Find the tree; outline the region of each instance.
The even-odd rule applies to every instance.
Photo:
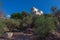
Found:
[[[11,18],[16,19],[22,19],[23,17],[20,13],[16,12],[18,13],[13,13],[11,16]]]
[[[23,17],[25,17],[29,14],[25,11],[21,11],[23,12],[21,13]]]
[[[23,17],[29,16],[30,18],[31,16],[31,14],[25,11],[21,11],[23,12],[21,13]]]
[[[57,10],[58,9],[54,6],[52,6],[51,9],[51,11],[55,13]]]
[[[24,17],[22,21],[20,26],[22,27],[20,29],[23,31],[30,27],[31,27],[32,21],[32,17],[31,17],[28,16]]]
[[[15,31],[17,30],[18,31],[18,30],[20,31],[26,29],[27,27],[30,27],[31,24],[32,23],[32,18],[31,15],[29,14],[26,11],[22,11],[21,15],[20,13],[14,13],[11,15],[11,18],[10,21],[7,22],[7,25],[8,25],[10,31],[12,30],[13,31],[14,29],[16,29]],[[17,21],[17,20],[20,20],[20,21]],[[17,23],[17,22],[19,22]],[[13,19],[13,20],[12,19]],[[18,25],[19,24],[19,25]],[[13,29],[13,30],[12,29]]]
[[[34,25],[33,30],[35,34],[40,35],[41,38],[42,36],[42,38],[46,36],[46,34],[50,33],[50,32],[54,31],[55,27],[53,18],[51,17],[39,16],[35,18],[34,21]]]

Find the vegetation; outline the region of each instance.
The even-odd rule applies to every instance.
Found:
[[[4,22],[4,20],[0,19],[0,35],[6,31],[4,29],[6,26]]]
[[[21,14],[17,12],[18,13],[13,13],[11,16],[11,18],[16,19],[22,19],[23,18]]]
[[[42,37],[45,37],[46,35],[47,34],[53,31],[54,31],[55,27],[53,18],[51,17],[40,16],[36,18],[34,23],[34,27],[33,28],[34,32]]]
[[[7,31],[14,32],[24,32],[26,29],[31,28],[33,32],[33,34],[38,35],[43,38],[44,37],[48,34],[52,32],[57,28],[60,28],[59,24],[60,25],[60,17],[58,16],[60,12],[60,10],[58,10],[54,7],[51,8],[52,10],[51,14],[46,14],[39,16],[40,15],[35,15],[33,18],[32,15],[25,11],[21,12],[22,13],[16,12],[18,13],[12,13],[11,17],[9,18],[11,19],[0,19],[0,32],[1,34],[5,32],[4,28],[7,28],[9,30]],[[59,23],[58,25],[57,23],[58,21]],[[57,26],[56,27],[56,25],[57,25]]]

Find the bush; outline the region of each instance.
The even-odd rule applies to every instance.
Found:
[[[20,28],[19,24],[20,26],[21,20],[19,19],[8,19],[10,20],[5,20],[5,22],[7,26],[9,29],[9,31],[20,31],[19,28]]]
[[[37,17],[33,20],[34,22],[34,26],[33,30],[35,34],[40,35],[40,37],[45,37],[45,35],[53,31],[54,31],[55,27],[53,18],[51,17],[39,16]]]
[[[0,34],[4,33],[5,32],[4,28],[6,27],[4,20],[5,19],[0,19]]]

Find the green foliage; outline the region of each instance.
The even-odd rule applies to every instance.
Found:
[[[54,15],[52,14],[46,14],[43,16],[48,17],[52,17]]]
[[[17,12],[12,14],[11,17],[13,19],[22,19],[27,16],[31,17],[31,15],[25,11],[22,11],[22,13]]]
[[[25,11],[21,11],[23,12],[21,13],[23,17],[25,17],[29,14]]]
[[[32,23],[32,18],[29,17],[26,17],[23,19],[23,24],[25,24],[28,25]],[[23,25],[24,26],[24,25]]]
[[[18,13],[13,13],[11,16],[11,18],[16,19],[22,19],[23,17],[20,13],[16,12]]]
[[[20,26],[22,27],[20,29],[23,31],[27,29],[27,28],[31,26],[32,22],[32,17],[27,16],[25,17],[24,17],[22,21]]]
[[[25,11],[22,11],[21,15],[24,17],[28,17],[27,16],[31,17],[31,14]]]
[[[51,9],[52,12],[56,12],[57,11],[57,7],[56,6],[52,6]]]
[[[57,11],[54,18],[55,18],[55,20],[56,30],[60,31],[60,9],[58,10]]]
[[[0,35],[6,31],[4,29],[6,26],[3,19],[0,19]]]
[[[17,12],[18,13],[14,13],[11,15],[11,19],[9,20],[8,20],[7,24],[10,30],[15,29],[19,30],[20,32],[21,29],[25,29],[26,26],[26,28],[29,27],[32,22],[32,18],[30,14],[25,11],[21,11],[23,12],[21,14]]]
[[[21,27],[19,26],[21,21],[20,19],[10,19],[4,22],[6,23],[6,24],[9,29],[9,31],[19,31],[19,29],[17,29]]]
[[[4,28],[7,27],[8,27],[9,31],[14,32],[26,31],[25,30],[25,29],[30,28],[32,28],[35,35],[36,34],[41,36],[39,37],[45,37],[46,35],[47,34],[54,31],[55,27],[54,21],[56,21],[52,19],[54,19],[54,17],[52,15],[56,14],[57,15],[56,19],[58,21],[60,21],[60,19],[57,18],[59,13],[60,13],[60,10],[56,10],[58,9],[56,7],[52,7],[51,10],[53,11],[51,12],[55,14],[47,14],[43,15],[39,16],[41,15],[35,15],[33,18],[32,15],[25,11],[20,12],[22,13],[16,12],[11,15],[11,19],[3,19],[5,20],[1,19],[0,20],[0,34],[4,33],[5,32]],[[59,29],[60,25],[60,23],[58,26]],[[60,15],[59,14],[59,16],[60,16]],[[33,26],[32,27],[32,25],[33,25]]]
[[[33,20],[36,22],[34,22],[34,26],[33,30],[34,32],[42,37],[45,37],[45,35],[53,31],[54,31],[55,27],[54,26],[54,22],[52,17],[39,16],[35,18],[37,19]]]

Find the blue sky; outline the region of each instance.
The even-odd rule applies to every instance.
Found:
[[[45,13],[47,13],[51,11],[50,8],[53,6],[58,6],[56,7],[60,8],[60,0],[1,0],[2,4],[2,9],[4,13],[5,14],[9,14],[9,15],[13,13],[14,12],[21,12],[25,10],[25,11],[30,12],[30,10],[33,6],[39,9],[40,10],[41,10]]]

